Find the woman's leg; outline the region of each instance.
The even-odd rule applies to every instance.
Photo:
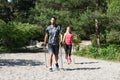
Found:
[[[72,62],[71,57],[71,53],[72,45],[69,45],[68,50],[68,59],[69,61],[67,62],[71,63]]]
[[[66,60],[68,55],[67,50],[67,46],[68,45],[64,44],[65,56],[65,58]]]

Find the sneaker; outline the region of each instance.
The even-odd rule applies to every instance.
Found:
[[[49,71],[52,72],[54,70],[51,68],[49,68]]]
[[[57,62],[55,65],[57,70],[59,70],[59,66]]]
[[[72,62],[71,58],[68,58],[67,60],[67,64],[70,64]]]
[[[70,62],[71,64],[72,60],[70,57]]]
[[[67,56],[65,56],[65,59],[67,59]]]
[[[69,63],[69,60],[67,56],[66,62]]]

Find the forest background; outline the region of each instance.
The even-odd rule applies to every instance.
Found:
[[[115,60],[120,61],[120,0],[9,0],[10,2],[6,0],[0,0],[0,52],[12,52],[17,48],[21,48],[21,47],[29,45],[30,40],[34,40],[43,41],[46,27],[49,23],[51,17],[54,16],[57,18],[57,22],[62,28],[63,33],[65,32],[65,28],[69,25],[72,29],[74,37],[74,43],[75,43],[77,47],[76,48],[77,52],[75,54],[77,55],[89,57],[104,59],[111,60]],[[81,41],[82,40],[91,40],[92,42],[92,46],[83,49],[79,49],[79,46],[77,46]]]

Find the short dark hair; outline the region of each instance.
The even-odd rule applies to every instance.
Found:
[[[52,16],[54,17],[50,17],[53,18],[56,20],[56,17]]]

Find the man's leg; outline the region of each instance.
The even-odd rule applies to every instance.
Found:
[[[55,56],[55,61],[56,61],[55,65],[57,70],[59,70],[59,66],[58,61],[59,57],[57,53]]]
[[[49,70],[52,71],[52,63],[53,51],[53,46],[50,44],[48,44],[49,57],[48,60],[49,66]]]
[[[59,54],[55,55],[55,60],[57,64],[58,62],[59,56],[57,55]]]
[[[59,69],[58,61],[59,57],[58,53],[59,55],[59,45],[55,45],[53,51],[55,56],[55,60],[56,64],[55,62],[56,69]]]
[[[49,65],[52,69],[52,61],[53,53],[50,53],[49,58]]]

